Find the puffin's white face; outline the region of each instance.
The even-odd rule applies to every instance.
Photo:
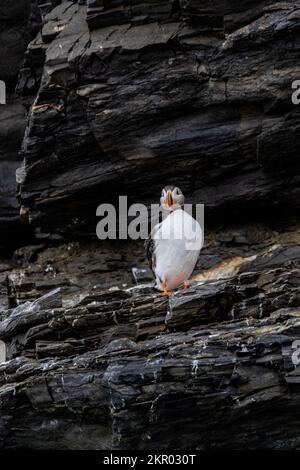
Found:
[[[184,205],[184,199],[185,201],[184,195],[183,195],[181,190],[177,187],[171,186],[166,186],[162,191],[160,202],[163,209],[169,211],[173,211],[180,208]]]

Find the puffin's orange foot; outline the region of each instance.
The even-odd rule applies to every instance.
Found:
[[[166,281],[163,281],[162,285],[163,291],[163,295],[167,296],[171,295],[171,292],[167,289],[167,285]]]
[[[189,285],[187,281],[186,280],[183,284],[183,289],[189,289]]]

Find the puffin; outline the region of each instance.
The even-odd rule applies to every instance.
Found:
[[[149,265],[155,277],[155,288],[163,292],[164,295],[170,295],[172,291],[180,287],[189,288],[188,280],[194,269],[198,259],[203,243],[203,234],[200,224],[189,214],[183,209],[185,198],[180,188],[173,186],[165,186],[162,191],[160,200],[160,204],[166,217],[154,227],[145,243],[146,254],[149,262]]]

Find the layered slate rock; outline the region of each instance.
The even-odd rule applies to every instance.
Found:
[[[0,263],[0,341],[5,341],[7,361],[0,365],[0,449],[242,449],[299,449],[299,328],[300,322],[299,269],[300,251],[299,226],[284,217],[299,209],[299,109],[291,103],[291,82],[299,77],[300,2],[175,0],[148,1],[98,0],[76,1],[42,0],[38,2],[43,19],[39,34],[29,43],[16,88],[29,112],[25,133],[21,104],[14,101],[0,131],[5,141],[5,155],[15,155],[23,133],[23,164],[16,173],[22,223],[34,228],[39,239],[28,244],[18,231],[22,246],[14,252],[13,260]],[[170,182],[178,184],[186,194],[188,202],[205,202],[207,220],[214,223],[214,229],[205,231],[205,241],[189,291],[175,291],[168,299],[154,289],[140,242],[94,242],[96,207],[102,202],[118,203],[118,195],[127,194],[129,202],[158,202],[161,187]],[[9,2],[5,12],[14,12],[16,23],[26,16],[22,28],[33,23],[32,2]],[[8,187],[10,218],[20,210]],[[264,219],[264,223],[249,224],[249,218]],[[12,75],[15,85],[19,64]],[[2,181],[11,181],[12,171]]]
[[[2,312],[0,319],[0,339],[6,342],[7,362],[0,366],[0,449],[187,449],[237,449],[246,448],[299,449],[299,375],[297,343],[300,339],[300,316],[299,273],[300,251],[299,227],[295,226],[280,232],[269,232],[269,238],[259,238],[265,231],[236,228],[221,231],[204,249],[203,258],[214,258],[213,267],[198,272],[188,291],[178,290],[168,298],[154,290],[151,283],[123,287],[120,280],[110,289],[100,285],[91,286],[91,272],[85,284],[77,285],[77,296],[73,286],[64,286],[58,272],[56,282],[42,296],[37,294],[34,300],[19,299],[19,305]],[[228,258],[231,251],[245,249],[253,255]],[[19,272],[25,287],[28,280],[28,268],[20,267]],[[76,261],[79,270],[78,254],[73,251],[70,255],[69,266]],[[227,257],[216,266],[216,257],[222,258],[222,249],[227,245]],[[61,258],[60,248],[52,248],[52,260]],[[38,270],[46,249],[32,266]],[[74,280],[75,268],[63,274]],[[130,267],[126,264],[118,269],[120,274]],[[9,280],[16,278],[17,267]]]
[[[17,199],[15,172],[21,161],[19,153],[26,126],[27,109],[23,102],[14,92],[17,82],[19,73],[28,44],[37,33],[40,26],[40,19],[39,12],[35,4],[29,0],[10,0],[1,3],[0,10],[0,79],[6,83],[6,105],[0,105],[0,228],[1,232],[0,249],[18,242],[18,237],[22,237],[24,242],[27,235],[28,229],[24,229],[20,222],[19,213],[19,203]]]
[[[19,179],[21,200],[30,221],[45,233],[58,233],[65,236],[95,234],[95,209],[102,202],[117,202],[117,195],[127,194],[130,202],[153,202],[167,182],[177,183],[189,197],[189,201],[206,203],[208,218],[235,217],[239,210],[248,215],[279,210],[293,210],[299,208],[299,108],[291,103],[292,81],[299,78],[298,62],[300,38],[299,2],[245,2],[168,2],[115,2],[89,2],[85,5],[65,1],[47,16],[40,36],[30,45],[29,56],[44,56],[44,68],[38,60],[37,76],[42,76],[39,92],[31,109],[23,145],[24,167]]]

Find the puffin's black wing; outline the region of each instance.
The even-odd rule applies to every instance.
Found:
[[[146,253],[148,260],[150,269],[151,269],[154,274],[155,266],[154,247],[154,241],[149,235],[149,238],[145,240],[145,247]]]
[[[149,264],[150,268],[152,271],[155,276],[156,259],[155,252],[155,243],[154,236],[156,232],[160,227],[161,224],[157,224],[150,233],[148,238],[145,241],[145,249]]]

